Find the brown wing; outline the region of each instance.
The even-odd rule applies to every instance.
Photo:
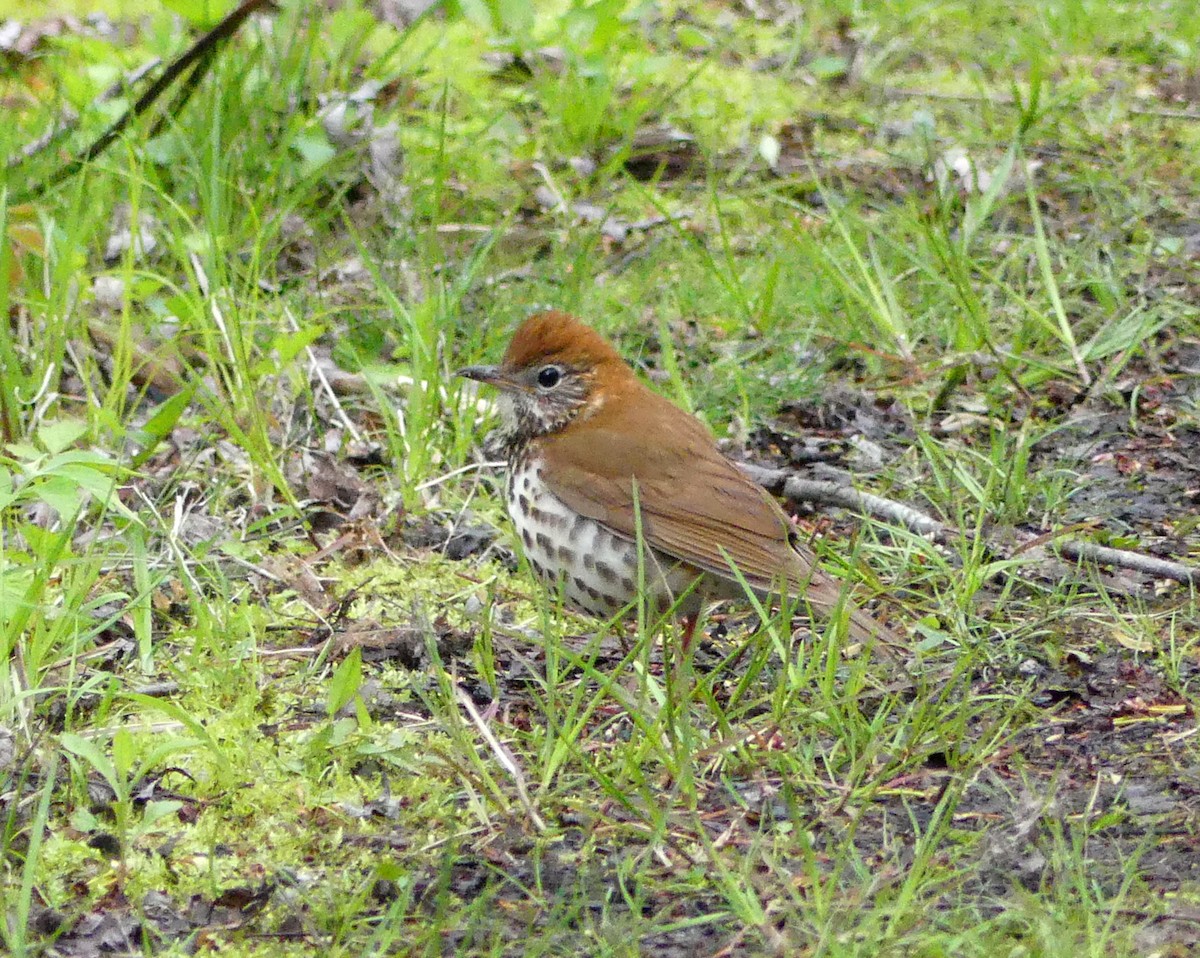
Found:
[[[751,481],[719,453],[706,429],[695,419],[647,389],[633,403],[620,405],[635,412],[632,418],[602,408],[595,418],[540,440],[540,447],[548,462],[544,478],[554,493],[574,510],[603,524],[618,535],[636,539],[634,479],[645,541],[659,551],[708,572],[731,578],[730,559],[753,588],[763,591],[777,589],[784,574],[795,589],[803,587],[813,573],[813,556],[795,541],[789,523],[769,493]]]

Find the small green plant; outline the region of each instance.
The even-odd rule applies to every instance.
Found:
[[[10,443],[0,454],[0,690],[0,714],[11,715],[13,708],[28,709],[30,696],[40,687],[45,668],[54,661],[81,653],[106,624],[90,614],[90,610],[110,601],[127,602],[129,597],[120,592],[97,594],[94,589],[101,559],[94,550],[76,551],[77,524],[84,518],[135,527],[140,521],[118,498],[115,490],[126,472],[103,453],[73,447],[86,434],[86,424],[65,420],[42,424],[33,443]],[[29,519],[29,511],[44,511],[42,523]]]
[[[139,840],[163,831],[169,820],[182,806],[182,802],[171,798],[137,802],[136,790],[166,759],[195,745],[195,741],[156,735],[153,749],[141,755],[134,733],[123,727],[113,732],[107,753],[92,739],[73,733],[62,733],[60,744],[78,763],[79,778],[75,787],[87,795],[86,777],[90,774],[98,775],[112,794],[106,808],[111,813],[123,865]],[[76,806],[71,822],[72,826],[86,833],[101,828],[101,820],[82,803]]]

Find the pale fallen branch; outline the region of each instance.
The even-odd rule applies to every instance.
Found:
[[[744,463],[740,466],[750,478],[767,488],[792,500],[845,508],[888,521],[944,544],[959,535],[956,529],[908,505],[832,481],[803,479],[786,470],[768,468]],[[1127,550],[1117,549],[1075,539],[1055,540],[1055,533],[1044,536],[1027,536],[1016,552],[1043,545],[1056,549],[1062,557],[1076,562],[1085,561],[1140,572],[1154,577],[1200,587],[1200,568]],[[991,543],[992,550],[998,554],[1006,553],[1003,549]]]
[[[456,696],[484,740],[501,765],[513,781],[519,801],[538,832],[545,833],[546,825],[536,809],[529,794],[523,772],[515,756],[497,737],[476,707],[470,697],[461,687],[456,685],[455,690]]]
[[[1065,558],[1077,561],[1090,561],[1141,572],[1156,578],[1167,579],[1200,587],[1200,569],[1172,561],[1127,550],[1117,549],[1083,541],[1068,539],[1056,545],[1057,551]]]
[[[949,539],[955,534],[952,528],[905,504],[873,494],[860,491],[851,486],[827,480],[804,479],[785,470],[769,469],[748,464],[741,464],[742,469],[756,482],[793,500],[845,508],[891,521],[922,535],[929,535],[940,541]]]

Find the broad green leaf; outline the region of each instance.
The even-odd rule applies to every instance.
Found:
[[[88,428],[87,424],[81,420],[69,419],[62,419],[44,423],[37,429],[37,437],[42,446],[50,453],[55,454],[65,451],[87,432]]]
[[[290,364],[299,354],[306,347],[318,340],[324,332],[324,328],[316,325],[301,328],[298,332],[278,335],[274,340],[273,349],[277,353],[279,362],[285,365]]]
[[[117,776],[113,763],[93,741],[73,733],[65,732],[60,735],[60,742],[64,748],[86,761],[96,772],[102,776],[117,794],[121,794],[120,781]]]
[[[519,37],[528,34],[534,26],[535,15],[535,5],[525,0],[494,0],[494,14],[499,28],[510,37]]]
[[[147,802],[143,810],[143,817],[142,828],[149,828],[162,819],[177,813],[184,803],[177,800],[157,800]]]
[[[458,13],[465,19],[485,29],[491,29],[494,25],[490,5],[484,0],[457,0],[456,4]]]
[[[142,435],[146,437],[132,463],[134,469],[140,467],[153,453],[158,446],[173,430],[179,419],[190,403],[195,388],[188,388],[167,399],[157,407],[140,431]]]
[[[328,163],[336,156],[337,152],[324,133],[314,130],[296,137],[292,141],[291,146],[300,156],[302,160],[302,174],[307,175],[312,174]]]
[[[55,510],[61,518],[66,519],[79,511],[84,499],[84,492],[78,483],[62,476],[47,479],[34,485],[31,490],[32,494]]]
[[[354,647],[336,670],[330,683],[327,709],[330,715],[334,715],[351,700],[361,686],[362,674],[360,649]]]
[[[31,462],[36,460],[42,456],[42,451],[30,444],[23,442],[15,442],[8,444],[5,448],[5,452],[11,457],[16,460],[24,462]]]
[[[112,741],[112,762],[117,773],[123,778],[127,778],[134,764],[136,752],[132,735],[126,727],[119,727],[114,734]]]
[[[819,79],[830,79],[843,76],[848,71],[849,63],[845,57],[830,55],[815,58],[807,64],[808,70]]]
[[[687,24],[682,24],[677,28],[676,37],[682,48],[690,50],[705,50],[711,47],[713,43],[712,35],[694,26]]]

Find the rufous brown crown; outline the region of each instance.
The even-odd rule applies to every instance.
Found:
[[[530,316],[516,331],[504,356],[503,368],[515,371],[551,361],[582,369],[586,369],[613,364],[624,367],[624,360],[602,336],[590,327],[561,311],[547,311]]]

